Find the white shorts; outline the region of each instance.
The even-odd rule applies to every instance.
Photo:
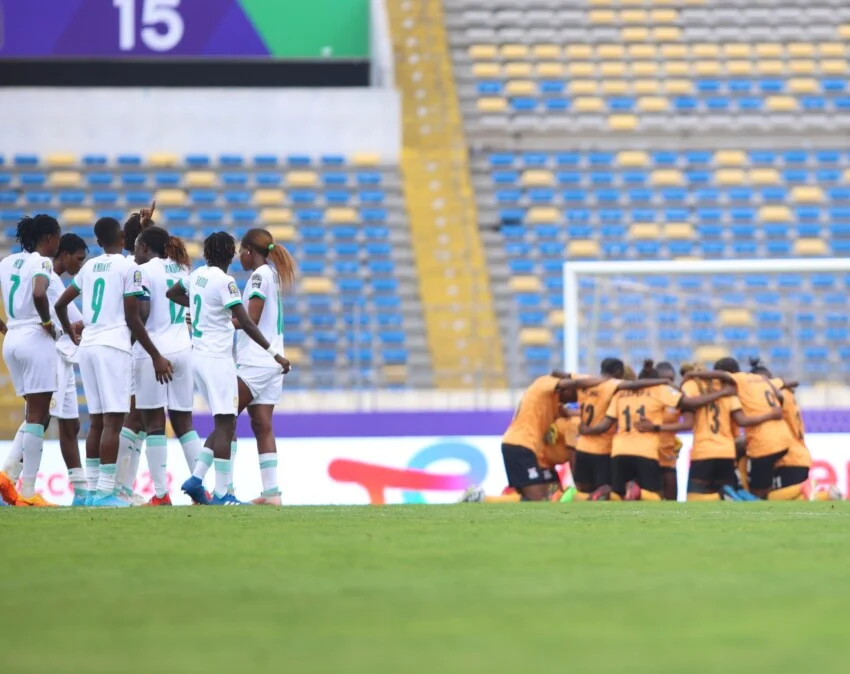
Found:
[[[77,386],[73,363],[68,362],[61,356],[57,354],[57,390],[53,395],[50,405],[50,415],[58,419],[79,419]]]
[[[8,369],[17,396],[22,396],[40,393],[51,393],[57,391],[57,359],[49,354],[55,354],[55,343],[48,333],[39,327],[34,328],[24,327],[22,328],[9,330],[3,341],[3,357]]]
[[[206,401],[212,416],[225,415],[236,415],[238,406],[238,388],[235,362],[230,358],[224,358],[210,357],[193,351],[192,360],[195,386]]]
[[[276,405],[281,397],[284,376],[282,370],[279,366],[273,367],[262,367],[246,365],[237,365],[237,377],[244,382],[253,395],[253,399],[248,405]]]
[[[191,412],[193,408],[194,387],[192,363],[192,349],[188,348],[176,353],[162,355],[173,365],[173,376],[172,381],[166,384],[160,384],[156,379],[152,360],[148,357],[133,360],[134,365],[135,401],[137,409],[166,409],[182,412]]]
[[[78,353],[80,372],[89,413],[93,414],[130,413],[130,390],[132,375],[132,354],[113,347],[102,345],[80,346]]]

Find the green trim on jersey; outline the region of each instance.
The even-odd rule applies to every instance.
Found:
[[[145,295],[144,291],[135,291],[137,292],[124,293],[124,297],[136,297]]]
[[[255,297],[258,297],[264,301],[268,300],[267,299],[262,293],[256,290],[253,290],[249,295],[249,299],[251,299]]]
[[[224,308],[229,309],[236,305],[242,304],[242,300],[240,299],[236,299],[224,305]]]

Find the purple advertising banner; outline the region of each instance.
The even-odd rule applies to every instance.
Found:
[[[276,438],[413,437],[432,436],[436,434],[450,436],[502,435],[510,422],[513,410],[502,411],[462,412],[389,412],[276,414],[273,422]],[[808,433],[850,433],[850,410],[817,410],[804,413],[804,422]],[[209,435],[213,427],[212,417],[207,414],[195,414],[196,430],[203,436]],[[246,415],[241,415],[237,425],[237,434],[241,437],[252,437],[249,420]]]

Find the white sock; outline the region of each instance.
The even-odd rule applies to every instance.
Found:
[[[139,440],[132,446],[133,451],[131,455],[130,469],[127,480],[124,485],[127,493],[132,495],[134,491],[134,486],[138,476],[138,470],[142,451],[148,434],[144,431],[140,431],[137,435]]]
[[[215,488],[214,492],[216,496],[220,498],[227,494],[228,480],[230,475],[229,468],[230,461],[224,459],[215,459]]]
[[[44,426],[40,424],[34,424],[26,423],[24,427],[24,431],[22,435],[23,455],[23,469],[21,475],[22,485],[21,494],[22,498],[31,498],[35,493],[35,485],[42,455],[44,434]]]
[[[229,472],[228,483],[228,492],[231,494],[235,494],[234,490],[233,481],[234,483],[233,475],[235,462],[237,447],[237,441],[231,441],[231,453],[228,472]]]
[[[197,434],[194,430],[187,433],[179,438],[187,465],[190,471],[194,471],[197,460],[204,445]]]
[[[270,497],[279,495],[278,480],[278,458],[277,453],[264,453],[258,455],[263,490],[261,495],[264,497]]]
[[[10,450],[3,468],[3,471],[13,483],[16,483],[22,471],[23,449],[23,436],[26,424],[22,423],[18,429],[13,440]]]
[[[99,458],[86,458],[86,479],[88,491],[96,491],[99,478],[99,472],[100,462]]]
[[[116,464],[100,464],[99,473],[99,477],[97,485],[97,497],[101,498],[113,495],[115,490]]]
[[[138,435],[128,428],[122,427],[119,436],[119,445],[116,464],[116,468],[117,480],[119,489],[126,490],[128,483],[131,491],[135,476],[130,477],[133,451],[138,439]]]
[[[87,493],[87,478],[82,468],[73,468],[68,471],[70,485],[74,492],[75,497],[80,498],[85,498]]]
[[[203,480],[213,462],[214,455],[212,450],[203,446],[200,451],[193,470],[193,476]]]
[[[167,441],[165,435],[152,435],[147,437],[146,455],[148,462],[148,466],[155,490],[156,496],[161,498],[168,493],[167,474]]]

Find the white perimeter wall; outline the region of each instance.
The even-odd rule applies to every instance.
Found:
[[[352,153],[363,151],[378,152],[386,161],[398,160],[401,140],[399,94],[393,89],[204,89],[0,88],[0,150],[1,154],[58,152],[118,154],[123,152],[145,154],[160,151],[172,151],[182,155],[191,153],[294,154]]]

